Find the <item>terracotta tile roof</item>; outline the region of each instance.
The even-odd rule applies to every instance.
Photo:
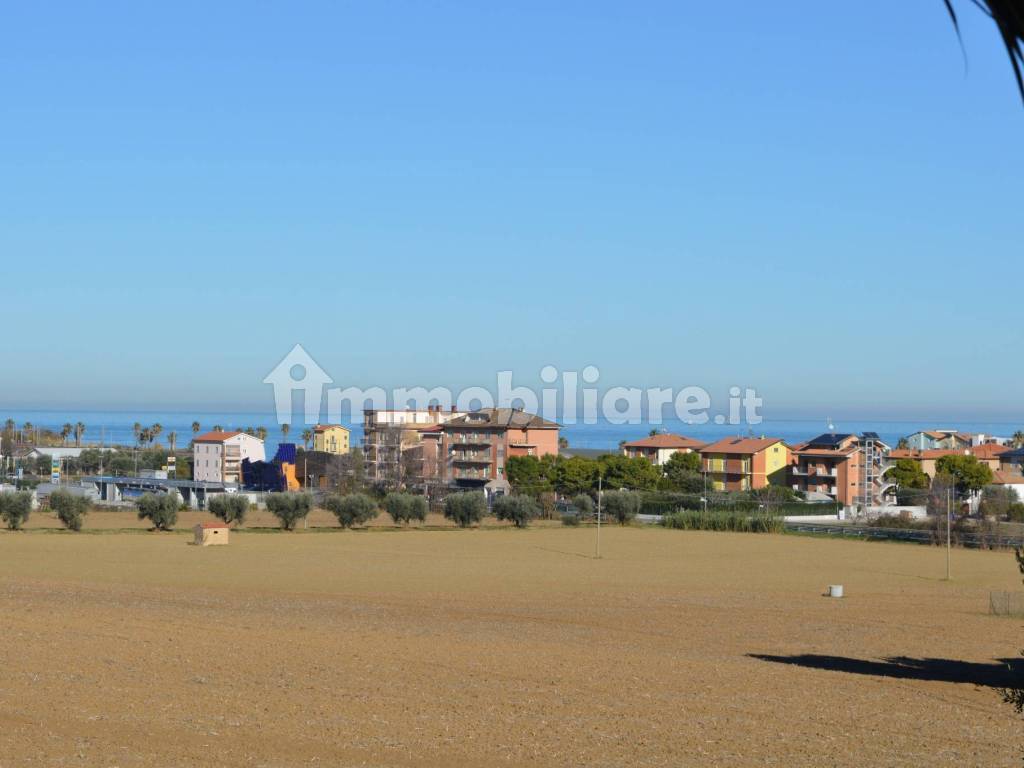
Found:
[[[894,449],[887,455],[891,459],[899,459],[906,458],[918,460],[923,459],[935,459],[949,455],[961,455],[966,451],[963,449],[930,449],[926,450],[910,449]]]
[[[696,450],[706,445],[706,442],[685,436],[668,433],[660,433],[623,444],[624,448],[649,448],[672,449],[689,449]]]
[[[313,431],[316,432],[323,432],[332,429],[342,429],[346,431],[351,431],[346,427],[339,424],[331,424],[319,425],[319,424],[314,426]]]
[[[1010,484],[1024,484],[1024,475],[1018,472],[1006,470],[993,470],[993,484],[1001,485]]]
[[[193,439],[194,442],[223,442],[231,438],[243,433],[239,431],[213,431],[198,436]]]
[[[971,454],[976,456],[980,459],[994,459],[1005,453],[1010,452],[1008,447],[995,444],[985,444],[976,446],[969,449]]]
[[[779,443],[784,443],[780,438],[753,438],[731,437],[722,439],[709,445],[704,446],[700,452],[714,454],[754,454]]]
[[[445,429],[473,429],[477,428],[490,429],[496,428],[531,429],[560,429],[559,425],[534,414],[511,408],[488,408],[471,412],[463,416],[445,422]]]

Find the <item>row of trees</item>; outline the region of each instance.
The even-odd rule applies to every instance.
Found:
[[[569,458],[547,455],[542,457],[526,456],[510,457],[506,462],[506,478],[517,491],[536,496],[541,493],[553,492],[568,498],[583,493],[596,493],[599,483],[604,489],[657,490],[697,493],[702,491],[704,482],[700,469],[700,458],[699,454],[676,452],[663,467],[656,466],[643,457],[631,458],[616,454],[607,454],[594,459],[575,456]]]
[[[886,479],[898,484],[897,499],[900,504],[926,504],[932,513],[944,513],[947,498],[954,502],[980,492],[993,482],[993,472],[986,463],[971,455],[947,455],[936,459],[934,478],[930,478],[923,470],[919,462],[912,459],[898,459],[885,475]]]

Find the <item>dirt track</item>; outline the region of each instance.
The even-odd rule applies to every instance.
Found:
[[[0,622],[4,673],[0,682],[0,765],[435,766],[551,765],[738,766],[1019,765],[1024,738],[1019,720],[991,687],[1002,680],[997,658],[1014,656],[1024,644],[1021,622],[986,616],[988,590],[1020,587],[1011,554],[955,550],[953,583],[942,582],[943,556],[937,548],[768,536],[606,528],[603,560],[592,559],[594,529],[236,534],[229,547],[196,549],[184,534],[0,533]],[[840,601],[819,596],[827,583],[844,583],[849,597]]]

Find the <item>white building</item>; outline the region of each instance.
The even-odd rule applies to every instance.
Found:
[[[241,483],[241,465],[244,458],[253,461],[265,461],[264,442],[257,437],[238,431],[230,432],[210,432],[196,437],[193,441],[193,480],[201,482]]]

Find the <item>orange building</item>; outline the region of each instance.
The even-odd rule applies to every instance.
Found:
[[[973,455],[981,462],[987,464],[993,471],[1000,470],[1000,460],[1002,456],[1010,453],[1010,447],[994,444],[983,444],[968,448],[920,450],[912,449],[895,449],[890,452],[888,458],[893,461],[900,459],[911,459],[919,464],[923,472],[931,478],[935,477],[937,460],[943,456],[958,455]]]
[[[873,506],[881,503],[883,494],[893,485],[881,479],[888,466],[885,456],[889,449],[873,432],[860,436],[853,434],[824,434],[791,448],[790,482],[794,490],[825,494],[847,507],[861,502]]]
[[[701,448],[702,468],[707,476],[709,484],[714,490],[739,491],[758,489],[770,485],[783,485],[786,481],[786,474],[789,461],[789,448],[781,439],[768,437],[756,438],[732,437],[723,439]]]

